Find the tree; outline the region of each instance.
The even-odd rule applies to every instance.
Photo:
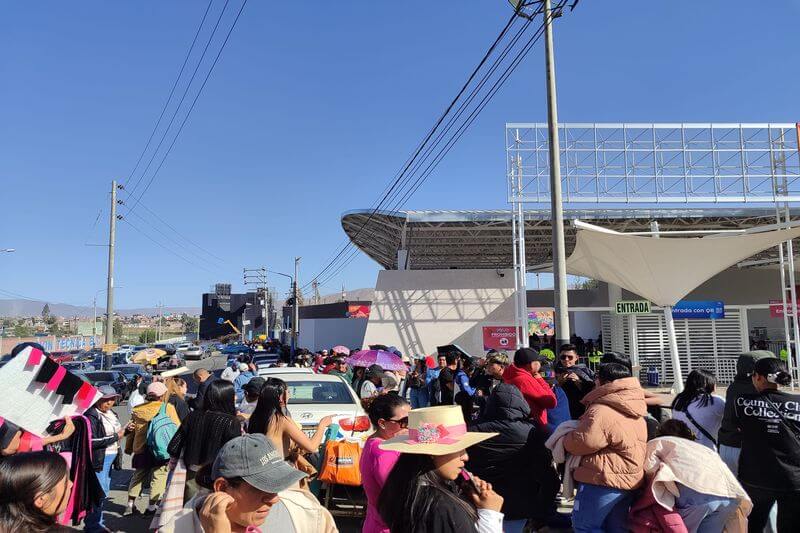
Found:
[[[152,329],[145,329],[139,336],[139,342],[143,344],[150,342],[154,342],[156,338],[156,331]]]
[[[50,316],[50,311],[49,304],[47,303],[46,302],[41,312],[41,315],[43,319],[47,320]]]
[[[14,328],[14,335],[18,337],[28,337],[32,336],[34,332],[32,327],[22,324],[17,324]]]
[[[115,339],[119,339],[122,337],[123,333],[123,326],[122,322],[118,319],[114,319],[112,332]]]
[[[190,316],[185,314],[181,318],[183,333],[193,333],[197,332],[199,318]]]

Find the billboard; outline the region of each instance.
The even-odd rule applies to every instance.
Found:
[[[528,309],[528,335],[531,336],[536,335],[540,337],[544,335],[550,336],[554,336],[554,310],[550,308],[545,309]]]
[[[517,328],[510,326],[486,326],[482,328],[483,330],[483,349],[486,352],[492,349],[497,350],[512,350],[516,348],[517,340]]]
[[[370,315],[370,305],[365,305],[349,304],[348,307],[347,318],[364,318],[368,319]]]

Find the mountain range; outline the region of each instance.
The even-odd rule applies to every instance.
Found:
[[[40,315],[45,303],[48,303],[51,315],[62,317],[93,317],[93,310],[92,306],[77,306],[69,304],[47,302],[22,299],[0,299],[0,317],[8,317],[12,318],[36,316]],[[344,296],[350,301],[372,301],[375,290],[369,288],[347,290]],[[155,316],[162,310],[157,307],[115,309],[115,313],[121,316],[129,316],[139,314],[149,316]],[[163,314],[186,314],[195,316],[199,315],[201,311],[200,307],[163,307]],[[320,303],[332,303],[341,300],[341,293],[333,293],[333,294],[321,296]],[[105,307],[98,305],[97,310],[98,316],[103,314]],[[310,304],[312,299],[310,295],[305,294],[305,303]],[[278,307],[282,307],[282,302],[278,302]]]
[[[2,299],[0,303],[0,317],[27,317],[40,315],[46,302],[18,299]],[[47,302],[50,310],[50,315],[64,317],[93,317],[93,306],[77,306],[69,304]],[[115,313],[122,316],[128,316],[139,314],[150,316],[156,316],[162,309],[154,307],[146,308],[115,309]],[[200,315],[200,307],[164,307],[162,311],[166,314],[179,314]],[[97,306],[97,315],[103,314],[105,306]]]

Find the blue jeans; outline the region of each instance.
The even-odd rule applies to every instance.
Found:
[[[428,392],[426,388],[410,388],[410,402],[413,409],[427,407],[429,403]]]
[[[679,495],[675,503],[675,509],[682,518],[688,531],[700,533],[717,533],[723,531],[731,514],[735,512],[738,506],[737,500],[733,498],[728,498],[699,493],[684,485],[678,483]]]
[[[102,470],[96,473],[99,482],[105,494],[99,505],[88,512],[85,519],[85,526],[84,531],[89,532],[96,532],[103,531],[105,527],[103,517],[103,510],[106,498],[110,492],[111,474],[111,467],[116,457],[117,453],[106,453],[103,465]]]
[[[628,511],[633,499],[633,491],[588,484],[581,484],[576,494],[572,517],[574,533],[621,533],[627,531]]]

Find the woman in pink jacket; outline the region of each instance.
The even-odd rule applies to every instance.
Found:
[[[643,484],[647,432],[644,417],[647,413],[643,390],[637,379],[633,377],[627,367],[614,363],[602,364],[597,374],[597,387],[585,395],[582,401],[588,408],[580,418],[578,427],[564,437],[564,449],[572,455],[581,456],[581,463],[573,472],[574,479],[580,483],[573,510],[573,528],[576,533],[606,531],[610,532],[627,531],[626,526],[628,511],[636,489]]]
[[[359,466],[361,474],[363,487],[367,497],[367,511],[362,533],[389,533],[389,529],[379,515],[377,506],[381,491],[389,474],[400,456],[399,452],[379,449],[379,445],[385,440],[393,437],[408,427],[408,414],[411,407],[406,400],[397,394],[385,394],[377,397],[372,401],[367,410],[371,422],[376,431],[366,441],[360,460]]]

